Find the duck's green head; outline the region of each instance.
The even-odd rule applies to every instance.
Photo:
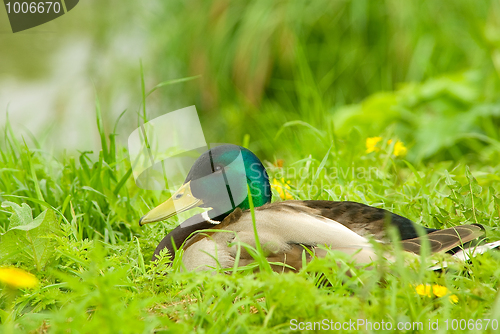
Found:
[[[152,210],[142,217],[139,223],[141,225],[166,219],[186,210],[196,207],[211,208],[208,212],[210,218],[220,221],[238,207],[244,210],[249,209],[248,186],[252,195],[253,204],[256,208],[271,201],[271,191],[267,172],[259,159],[248,149],[235,145],[226,144],[211,149],[200,156],[193,165],[182,187],[175,192],[172,197]]]

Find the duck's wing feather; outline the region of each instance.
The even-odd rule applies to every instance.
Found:
[[[382,241],[388,241],[385,227],[390,222],[399,229],[401,239],[411,239],[419,236],[412,221],[404,217],[397,215],[385,210],[359,203],[346,201],[342,202],[318,200],[308,200],[304,201],[290,200],[291,201],[278,202],[267,204],[256,209],[256,211],[269,210],[279,213],[280,211],[304,213],[312,216],[325,217],[337,222],[343,225],[358,234],[365,237],[372,236],[376,239]],[[152,260],[155,260],[157,256],[162,249],[167,248],[170,254],[173,254],[173,248],[172,238],[176,246],[174,247],[179,248],[186,238],[193,232],[200,229],[208,229],[214,227],[212,223],[206,222],[202,216],[198,214],[190,218],[169,233],[160,243],[154,253]],[[234,220],[235,212],[226,218],[223,224],[227,225]],[[425,228],[428,233],[436,230]]]
[[[484,237],[485,235],[484,228],[478,224],[472,224],[468,225],[462,225],[436,231],[428,234],[427,237],[429,244],[431,253],[440,252],[446,252],[452,250],[457,247],[463,246],[469,242]],[[426,238],[412,238],[414,239],[403,240],[402,243],[404,250],[414,253],[419,254],[422,247],[422,244]]]
[[[359,263],[369,263],[375,260],[375,254],[368,240],[342,224],[328,218],[302,211],[288,205],[272,205],[255,208],[255,219],[260,243],[269,260],[276,259],[280,262],[286,263],[297,269],[301,267],[303,246],[313,248],[319,245],[324,245],[334,250],[338,249],[347,254],[354,254],[353,258]],[[188,241],[184,248],[183,262],[187,270],[207,269],[211,267],[218,267],[225,268],[232,267],[238,252],[237,241],[255,247],[255,239],[250,211],[242,211],[237,209],[220,224],[214,227],[210,232],[200,233]],[[239,265],[243,265],[247,261],[254,261],[244,249],[240,249]]]
[[[375,239],[387,241],[389,240],[386,227],[390,223],[398,229],[400,236],[402,240],[415,238],[419,236],[415,227],[415,223],[406,218],[383,209],[378,208],[355,202],[342,201],[306,200],[304,201],[287,201],[270,204],[273,205],[286,205],[294,207],[304,212],[308,212],[328,218],[338,222],[344,225],[350,229],[363,236],[372,235]],[[428,233],[437,230],[421,227]]]
[[[357,233],[340,222],[324,217],[300,201],[288,201],[255,208],[255,218],[259,239],[263,249],[269,261],[285,263],[296,269],[302,268],[303,259],[302,255],[305,247],[314,252],[319,256],[324,256],[326,252],[315,247],[321,245],[353,255],[353,259],[359,263],[369,263],[376,259],[375,253],[367,238]],[[184,247],[183,262],[188,270],[201,270],[211,268],[229,268],[233,266],[239,252],[238,266],[243,266],[254,261],[253,257],[242,247],[238,250],[238,246],[242,243],[255,247],[255,239],[250,211],[242,211],[238,208],[220,224],[205,233],[200,233],[189,240]],[[430,241],[430,252],[445,252],[484,236],[484,229],[477,224],[454,227],[429,233],[426,238]],[[424,239],[418,237],[402,241],[403,248],[408,252],[419,253]],[[275,271],[287,271],[281,266],[272,266]],[[305,252],[306,260],[311,260],[310,252]]]
[[[260,242],[270,262],[282,262],[299,269],[302,265],[302,253],[305,246],[320,255],[324,251],[316,248],[319,244],[350,254],[356,253],[354,258],[362,263],[371,262],[375,257],[371,246],[366,238],[371,235],[380,240],[385,240],[384,228],[388,214],[392,223],[396,222],[399,229],[410,235],[416,233],[412,222],[403,217],[392,214],[387,211],[352,202],[312,201],[284,201],[255,208],[256,223]],[[237,209],[218,225],[205,222],[198,214],[186,221],[164,238],[155,251],[154,259],[161,249],[166,247],[172,255],[172,235],[177,249],[191,233],[200,229],[210,229],[210,232],[198,233],[185,242],[184,264],[190,269],[213,267],[233,267],[238,247],[232,242],[239,241],[255,248],[255,241],[250,211]],[[484,229],[478,224],[455,227],[443,230],[430,230],[428,237],[431,252],[459,251],[459,247],[484,236]],[[403,248],[407,251],[419,254],[422,246],[422,238],[414,237],[402,241]],[[244,249],[240,249],[239,265],[244,265],[254,260]],[[310,260],[310,256],[306,251],[306,260]]]

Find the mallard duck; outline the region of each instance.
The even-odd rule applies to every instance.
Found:
[[[204,213],[195,215],[186,220],[164,237],[155,250],[152,260],[156,259],[162,249],[167,249],[171,257],[175,255],[174,249],[183,248],[182,262],[188,271],[215,268],[233,268],[238,251],[237,241],[256,247],[249,194],[254,207],[255,223],[260,243],[269,261],[283,263],[287,266],[273,265],[275,271],[293,268],[297,270],[302,267],[304,247],[314,251],[316,256],[325,256],[326,250],[321,245],[353,255],[354,260],[360,263],[370,263],[376,258],[370,238],[383,242],[389,242],[387,228],[389,223],[396,228],[401,239],[402,249],[419,254],[422,242],[417,229],[427,233],[431,252],[456,251],[462,244],[484,237],[484,228],[478,224],[466,225],[440,230],[418,226],[409,219],[386,210],[351,201],[303,200],[293,200],[271,203],[272,194],[267,172],[260,160],[248,149],[234,145],[227,144],[210,149],[197,159],[189,172],[183,185],[166,201],[150,211],[140,219],[139,225],[165,220],[179,213],[195,207],[208,208]],[[238,266],[245,266],[255,260],[241,247]],[[305,252],[307,260],[311,259],[310,252]],[[202,230],[212,230],[202,233],[195,233]]]

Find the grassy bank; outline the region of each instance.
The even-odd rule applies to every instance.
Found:
[[[52,332],[91,332],[95,330],[128,333],[179,330],[222,331],[233,332],[290,330],[308,327],[307,322],[321,322],[321,328],[351,321],[356,322],[356,328],[370,332],[367,321],[374,323],[389,322],[395,331],[399,322],[404,326],[434,326],[437,320],[440,331],[445,332],[447,318],[449,332],[458,325],[452,319],[479,319],[498,319],[500,315],[498,284],[500,257],[497,253],[486,254],[466,265],[455,264],[447,272],[435,273],[425,269],[428,263],[404,262],[402,257],[394,264],[383,261],[371,270],[357,268],[339,253],[329,258],[315,260],[298,274],[282,274],[241,272],[232,274],[182,273],[167,267],[166,260],[154,267],[149,260],[159,240],[177,223],[177,219],[139,228],[138,219],[150,208],[166,198],[169,194],[138,189],[133,181],[126,149],[117,145],[113,134],[101,136],[103,149],[97,154],[82,152],[76,155],[47,153],[32,139],[19,140],[11,126],[7,124],[2,141],[0,178],[2,207],[0,217],[2,262],[14,264],[35,274],[40,283],[36,288],[17,291],[14,296],[2,289],[2,328],[20,333],[47,328]],[[500,152],[497,141],[480,129],[459,137],[458,152],[449,152],[443,146],[427,159],[418,154],[418,142],[400,141],[392,127],[381,131],[375,141],[359,126],[343,134],[341,130],[323,131],[303,122],[284,124],[274,132],[275,149],[267,151],[265,163],[274,185],[274,198],[350,200],[386,208],[429,227],[442,228],[468,222],[484,224],[492,241],[499,239],[499,165],[495,162]],[[361,114],[380,96],[375,96],[354,107]],[[394,92],[396,106],[405,103],[402,92]],[[440,106],[441,94],[426,103]],[[394,150],[398,141],[408,152]],[[438,296],[424,288],[428,284],[436,289]],[[334,258],[343,262],[342,266],[332,265]],[[449,131],[444,118],[442,131]],[[430,82],[415,88],[423,90]],[[357,274],[346,276],[349,269]],[[103,125],[98,113],[97,124]],[[249,146],[258,145],[250,139]],[[426,117],[424,112],[414,117]]]

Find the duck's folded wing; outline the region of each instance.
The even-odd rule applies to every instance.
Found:
[[[303,247],[313,248],[320,245],[349,254],[353,254],[353,258],[360,263],[369,263],[375,260],[375,254],[368,240],[341,224],[330,219],[294,210],[285,209],[276,210],[255,210],[255,217],[259,240],[266,255],[270,261],[277,260],[291,265],[295,268],[302,263],[302,255]],[[238,242],[255,247],[255,238],[252,221],[252,217],[249,211],[242,212],[237,210],[214,228],[214,232],[199,235],[191,240],[186,245],[183,260],[187,270],[204,269],[211,267],[220,267],[225,268],[234,266],[234,260],[239,253],[239,265],[244,265],[246,261],[253,260],[247,252],[238,250]]]
[[[363,236],[372,236],[376,239],[382,241],[389,241],[386,228],[388,223],[396,227],[402,240],[418,237],[418,233],[414,222],[404,217],[383,209],[370,206],[361,203],[346,201],[332,201],[316,200],[294,201],[293,200],[269,204],[269,206],[288,206],[297,208],[299,210],[325,217],[338,222],[344,225],[350,229]],[[436,230],[423,227],[422,228],[428,233]]]
[[[471,241],[485,237],[484,228],[478,224],[473,224],[469,225],[462,225],[440,230],[430,233],[424,238],[420,237],[406,240],[403,240],[401,243],[406,251],[419,254],[422,248],[422,244],[426,238],[429,242],[430,250],[431,253],[440,252],[446,252],[463,245]]]

